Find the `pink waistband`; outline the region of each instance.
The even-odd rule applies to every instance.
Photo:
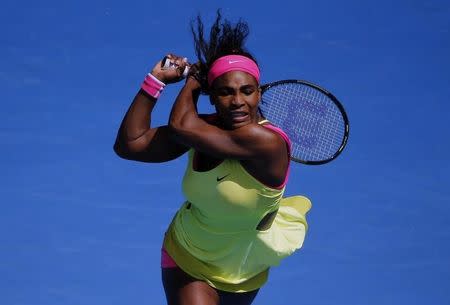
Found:
[[[171,268],[178,267],[176,263],[173,259],[167,252],[163,246],[161,249],[161,267],[164,268]]]

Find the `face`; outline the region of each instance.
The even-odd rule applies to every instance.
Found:
[[[239,71],[231,71],[222,75],[213,81],[210,99],[215,108],[219,118],[225,129],[235,129],[246,125],[250,123],[257,123],[259,119],[258,107],[261,95],[259,85],[254,77],[245,72]]]

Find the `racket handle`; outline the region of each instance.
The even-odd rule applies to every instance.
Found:
[[[178,65],[174,62],[170,60],[166,55],[161,62],[161,67],[163,70],[170,69],[174,69],[178,68]],[[189,67],[187,64],[182,74],[182,78],[186,78],[189,72]]]

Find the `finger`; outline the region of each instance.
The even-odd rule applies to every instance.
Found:
[[[183,67],[187,65],[187,58],[185,57],[175,56],[170,60],[177,66],[183,66]]]
[[[186,57],[174,56],[174,66],[176,67],[177,73],[181,78],[185,78],[188,74],[190,67],[190,63],[189,65],[188,60]]]
[[[179,69],[183,71],[184,72],[186,67],[190,65],[186,57],[182,57],[171,53],[165,56],[162,63],[163,67],[166,68],[171,67],[175,69]]]

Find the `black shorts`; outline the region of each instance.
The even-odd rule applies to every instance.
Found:
[[[220,305],[250,305],[253,301],[258,293],[259,289],[247,292],[239,293],[230,292],[219,290],[210,286],[198,279],[192,277],[178,267],[174,267],[172,268],[162,268],[162,279],[167,301],[169,305],[176,305],[180,304],[178,300],[181,298],[183,287],[193,283],[199,283],[199,289],[209,290],[205,294],[212,294],[216,293],[218,297]]]

